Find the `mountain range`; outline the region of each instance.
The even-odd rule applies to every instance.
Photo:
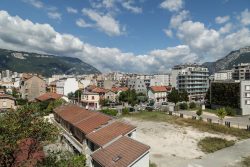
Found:
[[[250,46],[246,47],[244,47],[237,50],[231,52],[223,58],[220,59],[214,62],[207,62],[202,65],[206,67],[209,69],[209,70],[211,74],[215,74],[213,73],[223,70],[228,70],[232,69],[234,65],[236,65],[240,63],[250,63]]]
[[[19,72],[35,73],[40,74],[47,77],[52,75],[55,74],[90,74],[94,74],[99,73],[101,72],[94,67],[84,62],[77,58],[50,55],[46,54],[42,54],[26,52],[3,49],[0,49],[0,70],[4,70],[8,69],[9,70]]]

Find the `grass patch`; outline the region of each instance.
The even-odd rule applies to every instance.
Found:
[[[154,163],[150,162],[149,167],[156,167],[158,166]]]
[[[244,157],[242,162],[241,163],[242,166],[245,167],[250,167],[250,156],[246,157]]]
[[[204,137],[206,138],[202,139],[198,142],[198,146],[203,152],[208,153],[212,153],[219,150],[224,148],[229,147],[235,144],[236,143],[232,140],[229,141],[225,139],[214,137]]]
[[[246,130],[236,128],[230,127],[232,128],[229,128],[225,126],[217,124],[209,123],[202,121],[195,120],[189,119],[181,118],[177,116],[172,116],[167,114],[163,112],[149,112],[145,111],[143,112],[135,113],[124,116],[124,117],[128,117],[133,118],[145,120],[159,122],[165,122],[173,124],[177,124],[181,126],[190,126],[199,130],[203,132],[218,133],[220,133],[237,137],[239,139],[245,139],[250,138],[250,132],[249,132]]]

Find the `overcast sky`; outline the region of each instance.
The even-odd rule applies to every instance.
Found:
[[[152,73],[159,72],[167,72],[173,65],[183,63],[192,62],[201,63],[207,61],[213,61],[224,56],[233,50],[250,45],[250,0],[69,0],[1,0],[0,5],[0,46],[3,48],[54,54],[60,56],[66,56],[77,57],[86,62],[94,66],[103,72],[115,71]]]

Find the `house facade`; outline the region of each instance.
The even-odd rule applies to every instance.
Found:
[[[163,102],[167,102],[167,96],[170,91],[171,91],[171,87],[167,86],[151,86],[148,92],[148,98],[154,101],[155,103],[155,104],[159,105],[163,103]]]
[[[118,97],[118,95],[114,92],[111,90],[107,90],[107,92],[105,94],[105,99],[111,102],[116,102]]]
[[[16,107],[15,98],[9,95],[4,94],[0,94],[0,110],[15,109],[16,109]]]
[[[93,110],[99,110],[100,108],[100,97],[98,93],[92,92],[87,92],[83,91],[81,97],[81,101],[82,107],[83,105],[86,109]]]
[[[20,90],[21,96],[24,99],[26,99],[30,101],[34,100],[37,97],[45,93],[46,91],[46,85],[45,81],[41,78],[37,76],[33,75],[26,78],[23,78],[21,82]]]
[[[67,96],[68,96],[69,93],[73,93],[77,90],[79,89],[78,82],[75,78],[63,78],[65,79],[58,80],[56,83],[56,92],[57,94],[61,94]]]

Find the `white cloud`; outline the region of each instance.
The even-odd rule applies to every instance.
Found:
[[[222,24],[228,22],[230,20],[230,16],[219,16],[215,18],[215,22],[218,24]]]
[[[178,11],[183,8],[184,4],[184,1],[182,0],[164,0],[160,5],[161,8],[169,10],[171,12]]]
[[[163,30],[166,35],[171,38],[173,37],[173,33],[171,29],[165,29]]]
[[[177,14],[172,16],[170,20],[170,28],[176,28],[181,25],[183,21],[187,20],[190,16],[189,15],[189,11],[185,10],[181,11],[181,12]]]
[[[219,33],[221,34],[225,34],[231,32],[233,25],[232,23],[226,23],[228,24],[224,24],[226,25],[224,26],[219,29]]]
[[[52,19],[59,20],[61,20],[61,14],[58,12],[48,12],[48,17]]]
[[[142,8],[137,7],[133,6],[134,1],[130,0],[122,2],[122,6],[126,9],[134,13],[142,13]]]
[[[246,26],[249,25],[250,25],[250,11],[247,10],[249,9],[245,9],[242,13],[241,11],[241,15],[238,17],[242,24]]]
[[[84,20],[80,18],[81,19],[77,19],[76,21],[76,25],[83,28],[90,27],[92,27],[92,25],[85,22],[85,20]]]
[[[170,47],[160,50],[154,50],[144,55],[136,55],[132,53],[125,53],[116,48],[104,48],[91,45],[82,41],[78,38],[69,34],[62,34],[57,32],[48,24],[44,24],[34,23],[28,20],[25,20],[17,16],[13,17],[4,11],[0,11],[0,45],[4,48],[36,52],[53,54],[63,56],[68,56],[77,57],[86,62],[96,67],[104,72],[111,71],[140,72],[165,72],[176,63],[186,62],[196,60],[196,55],[192,53],[189,47],[185,45],[182,45],[174,47]]]
[[[185,20],[178,28],[177,36],[194,51],[197,53],[203,54],[214,48],[218,45],[219,45],[220,34],[215,30],[213,29],[207,29],[204,24],[200,22],[186,21]]]
[[[124,29],[117,20],[114,19],[111,15],[107,14],[106,15],[98,13],[98,12],[91,9],[84,9],[83,8],[82,13],[87,16],[93,21],[96,23],[96,27],[100,30],[104,32],[108,35],[111,36],[119,36],[123,34],[125,30]]]
[[[23,0],[23,2],[30,4],[35,7],[38,8],[43,8],[44,6],[42,2],[38,0]]]
[[[74,8],[70,7],[67,7],[66,9],[68,13],[70,13],[74,14],[78,13],[78,10]]]

